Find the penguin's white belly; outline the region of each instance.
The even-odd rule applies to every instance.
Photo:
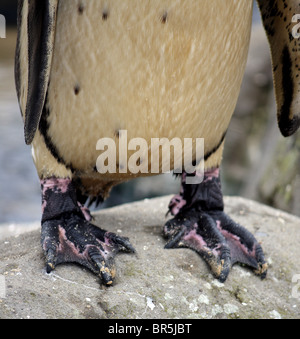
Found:
[[[90,0],[86,1],[64,0],[59,2],[55,43],[53,61],[48,92],[49,128],[47,132],[61,157],[74,168],[87,173],[94,170],[99,153],[96,149],[97,141],[101,138],[111,138],[118,142],[118,130],[126,130],[128,139],[141,137],[151,144],[151,138],[204,138],[206,153],[218,145],[228,126],[237,101],[247,56],[249,42],[252,13],[252,0],[150,0]]]

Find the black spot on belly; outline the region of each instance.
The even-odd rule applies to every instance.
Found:
[[[81,88],[80,88],[79,84],[76,84],[74,87],[74,94],[77,96],[79,93]]]
[[[103,9],[102,16],[102,20],[105,21],[108,19],[109,15],[109,12],[106,8],[104,11]]]
[[[161,19],[162,24],[166,24],[168,19],[168,13],[169,12],[165,11],[162,16]]]
[[[85,8],[83,4],[81,4],[83,3],[79,4],[78,8],[78,12],[80,15],[83,14]]]

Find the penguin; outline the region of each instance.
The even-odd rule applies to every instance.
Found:
[[[180,192],[170,202],[168,209],[172,216],[161,231],[166,239],[165,249],[188,248],[197,252],[207,263],[215,277],[224,283],[233,264],[241,263],[253,268],[255,274],[264,279],[268,268],[261,245],[247,229],[233,221],[225,212],[220,177],[220,168],[227,130],[238,98],[247,59],[251,29],[253,0],[151,0],[18,0],[18,33],[15,63],[15,75],[18,100],[24,123],[25,142],[32,147],[33,158],[41,185],[42,204],[41,241],[48,274],[59,264],[74,262],[88,268],[99,277],[102,284],[111,286],[116,274],[114,263],[116,254],[122,251],[134,254],[135,250],[129,239],[95,226],[86,201],[100,203],[106,199],[112,186],[139,176],[153,175],[147,171],[130,171],[119,151],[125,144],[124,130],[128,139],[141,138],[150,146],[152,138],[204,140],[204,155],[199,159],[193,150],[194,172],[182,167]],[[300,124],[299,99],[299,79],[300,45],[295,33],[295,15],[300,11],[300,2],[295,0],[258,0],[264,26],[270,43],[279,129],[284,136],[289,136],[296,132]],[[98,140],[110,140],[120,145],[120,149],[106,148],[106,154],[117,170],[104,172],[96,165],[99,155]],[[139,166],[143,163],[150,168],[153,150],[151,146],[138,158]],[[179,154],[170,161],[171,170],[175,170],[180,160]]]

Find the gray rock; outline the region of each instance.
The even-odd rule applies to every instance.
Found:
[[[45,273],[43,256],[40,245],[39,230],[32,231],[2,239],[0,243],[0,297],[0,318],[72,318],[133,319],[210,318],[300,318],[300,298],[299,279],[300,269],[297,261],[300,256],[300,219],[288,214],[242,198],[226,198],[226,209],[235,220],[248,228],[262,243],[270,268],[266,280],[262,281],[245,267],[235,265],[226,283],[221,284],[212,276],[203,260],[195,253],[188,249],[168,250],[163,249],[165,242],[161,235],[162,226],[166,220],[165,214],[170,197],[165,197],[130,204],[101,211],[96,216],[96,223],[100,226],[130,238],[137,251],[137,255],[120,254],[116,259],[117,275],[114,286],[109,288],[100,287],[98,278],[86,270],[74,265],[61,265],[50,276]]]

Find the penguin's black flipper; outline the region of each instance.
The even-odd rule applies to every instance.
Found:
[[[291,135],[296,132],[300,125],[300,32],[300,28],[299,24],[300,16],[300,5],[299,0],[257,0],[260,9],[263,22],[270,43],[272,58],[274,83],[277,105],[277,114],[280,131],[286,137]]]
[[[24,118],[24,126],[25,140],[27,144],[31,144],[39,124],[45,101],[49,80],[51,65],[54,42],[56,19],[58,0],[18,0],[18,36],[16,52],[15,69],[15,74],[18,98],[21,106],[22,114]]]
[[[241,263],[253,268],[256,274],[261,276],[261,278],[265,278],[267,271],[267,267],[262,249],[260,245],[252,234],[243,227],[236,223],[223,212],[223,199],[219,177],[213,173],[205,176],[204,181],[199,184],[186,184],[184,175],[183,177],[181,194],[175,197],[171,202],[169,206],[171,212],[175,217],[165,224],[163,232],[168,241],[165,248],[189,248],[195,251],[207,262],[215,276],[222,282],[226,280],[232,265],[236,263]]]
[[[52,178],[42,181],[43,203],[42,229],[41,240],[46,259],[46,269],[48,274],[58,265],[64,263],[77,263],[86,267],[99,277],[104,285],[112,285],[115,276],[114,257],[121,251],[130,253],[134,253],[135,251],[128,239],[106,231],[90,223],[90,216],[77,200],[75,185],[68,179],[61,179]]]

